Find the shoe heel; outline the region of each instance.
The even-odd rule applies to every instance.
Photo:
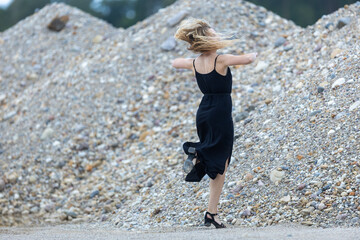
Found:
[[[195,155],[196,151],[197,150],[193,147],[189,147],[188,152],[193,155]]]
[[[189,158],[185,160],[183,167],[184,172],[186,173],[190,173],[190,172],[193,168],[194,166],[192,160],[194,158],[189,155]]]
[[[211,223],[210,222],[206,222],[203,224],[207,227],[210,227],[211,225]]]
[[[188,151],[189,153],[188,157],[185,161],[183,167],[184,172],[188,174],[193,169],[194,165],[192,161],[195,157],[195,155],[196,149],[193,147],[189,147]]]

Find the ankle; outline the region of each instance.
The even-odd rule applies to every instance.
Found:
[[[208,207],[207,212],[208,212],[212,214],[216,214],[217,213],[217,209],[209,209]]]

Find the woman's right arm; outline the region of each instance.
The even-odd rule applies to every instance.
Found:
[[[251,53],[242,55],[240,55],[224,54],[223,63],[228,66],[237,65],[244,65],[249,64],[255,61],[257,55],[256,51],[255,53]]]

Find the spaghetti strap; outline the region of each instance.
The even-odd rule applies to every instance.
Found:
[[[221,54],[218,54],[215,59],[214,64],[214,70],[216,67],[216,63],[217,57]]]
[[[195,64],[195,58],[193,61],[194,70],[196,71]]]

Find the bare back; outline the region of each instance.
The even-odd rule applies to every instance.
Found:
[[[224,76],[226,76],[228,66],[224,65],[221,54],[220,55],[214,54],[215,55],[207,56],[201,55],[196,58],[194,63],[195,65],[196,71],[201,74],[207,74],[211,72],[215,69],[215,71]],[[195,70],[193,66],[192,70],[195,76]]]

